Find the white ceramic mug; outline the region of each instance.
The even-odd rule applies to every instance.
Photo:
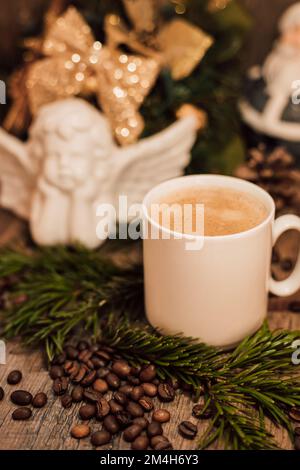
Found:
[[[147,317],[151,324],[166,334],[174,334],[178,333],[197,338],[208,344],[226,348],[234,346],[246,336],[255,332],[262,325],[267,313],[268,292],[281,296],[287,296],[296,292],[300,287],[300,260],[289,278],[279,283],[270,277],[272,247],[281,234],[290,229],[300,230],[300,218],[293,215],[283,215],[274,222],[275,204],[269,194],[256,185],[236,178],[217,175],[192,175],[167,181],[152,189],[146,196],[143,203],[145,220],[149,233],[152,228],[170,235],[169,239],[153,239],[149,236],[144,239],[145,304]],[[232,235],[209,237],[204,237],[202,250],[190,251],[186,250],[186,241],[198,236],[184,235],[179,239],[173,238],[175,233],[159,225],[151,216],[149,209],[152,203],[157,203],[165,196],[178,189],[204,187],[229,188],[242,191],[260,200],[267,209],[267,216],[261,224],[247,231]]]

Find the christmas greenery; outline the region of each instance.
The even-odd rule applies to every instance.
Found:
[[[161,378],[172,378],[193,387],[196,395],[205,394],[206,407],[213,409],[213,417],[199,444],[202,449],[218,439],[226,448],[241,449],[270,449],[277,448],[272,436],[265,426],[266,417],[277,425],[281,425],[291,433],[291,425],[286,415],[291,407],[300,405],[300,386],[297,367],[292,364],[293,342],[299,336],[300,332],[280,331],[271,332],[265,324],[255,335],[247,338],[231,352],[225,352],[180,335],[164,336],[147,324],[143,312],[143,279],[141,267],[119,268],[100,252],[91,252],[80,247],[71,249],[62,248],[41,249],[26,253],[7,249],[0,254],[0,275],[3,307],[2,314],[3,333],[5,337],[20,336],[27,344],[44,346],[50,359],[75,334],[81,331],[95,340],[99,339],[113,347],[132,364],[154,363]]]

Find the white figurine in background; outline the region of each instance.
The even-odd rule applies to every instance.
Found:
[[[193,114],[180,119],[168,128],[152,137],[143,139],[135,144],[121,148],[114,143],[111,130],[107,120],[102,113],[85,101],[78,98],[71,98],[43,106],[31,127],[28,141],[24,143],[0,129],[0,204],[29,221],[33,239],[40,245],[71,244],[78,241],[91,249],[98,246],[103,242],[96,237],[96,206],[100,203],[110,203],[117,207],[118,195],[128,195],[128,204],[142,202],[143,197],[150,188],[162,181],[180,175],[189,162],[191,149],[195,140],[197,131],[197,119]]]

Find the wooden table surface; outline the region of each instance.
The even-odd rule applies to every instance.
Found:
[[[70,429],[72,425],[80,421],[78,417],[78,403],[68,410],[62,409],[59,399],[53,396],[51,389],[51,381],[48,377],[42,352],[38,350],[25,350],[17,341],[7,343],[7,365],[0,365],[0,384],[7,394],[0,404],[0,450],[7,449],[40,449],[44,450],[53,449],[91,449],[89,438],[78,441],[70,437]],[[48,405],[43,409],[33,411],[33,417],[27,421],[19,422],[11,420],[11,414],[14,407],[9,400],[10,393],[17,388],[29,390],[33,394],[39,391],[45,391],[48,396]],[[164,426],[165,433],[173,444],[174,449],[195,449],[198,441],[186,441],[177,434],[177,426],[180,421],[191,418],[192,401],[186,395],[178,395],[175,402],[165,405],[171,412],[171,421]],[[279,328],[300,329],[300,314],[289,313],[287,306],[291,299],[283,299],[271,298],[269,305],[269,320],[271,328]],[[5,244],[13,239],[18,239],[24,230],[24,225],[8,213],[0,211],[0,240]],[[280,253],[295,258],[298,249],[299,239],[294,233],[280,241]],[[23,379],[20,385],[14,386],[7,385],[6,380],[8,372],[14,369],[20,369],[23,373]],[[283,449],[290,449],[291,445],[286,433],[280,429],[272,428],[277,441]],[[130,447],[117,436],[111,446],[103,446],[103,449],[126,449]],[[199,434],[205,431],[205,423],[198,423]],[[101,425],[96,422],[91,425],[93,430],[99,429]],[[277,270],[277,276],[281,278],[284,274]],[[300,299],[300,293],[298,293],[294,298]]]

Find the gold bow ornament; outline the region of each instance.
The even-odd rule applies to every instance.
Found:
[[[73,96],[96,96],[98,104],[109,120],[119,145],[126,145],[136,141],[144,128],[143,118],[139,112],[140,107],[153,86],[162,67],[169,67],[173,78],[177,80],[189,75],[202,58],[212,43],[212,38],[201,30],[183,20],[176,19],[163,26],[154,39],[155,47],[147,47],[139,41],[138,36],[134,31],[127,31],[117,15],[108,15],[105,19],[106,45],[96,40],[89,26],[79,12],[73,7],[69,7],[65,12],[49,24],[42,39],[34,39],[27,43],[31,49],[39,53],[39,58],[26,65],[19,74],[20,80],[26,81],[21,94],[16,79],[12,92],[14,101],[6,122],[6,128],[13,127],[14,119],[26,99],[31,115],[35,116],[41,106],[51,102]],[[126,45],[137,54],[129,54],[122,51],[119,47],[121,43]],[[26,96],[24,99],[24,87]]]

